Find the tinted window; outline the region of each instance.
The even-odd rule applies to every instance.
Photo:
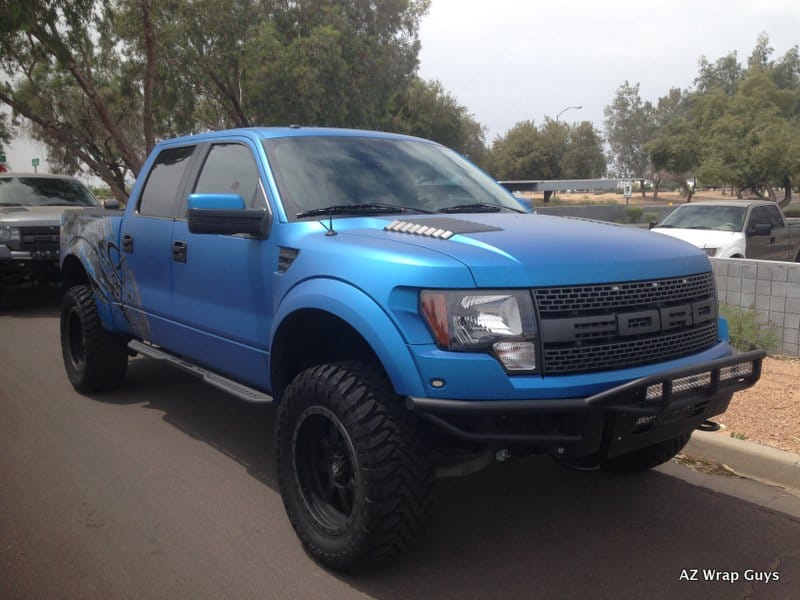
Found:
[[[768,218],[771,225],[776,228],[780,228],[784,226],[783,220],[777,206],[768,206],[764,207]]]
[[[98,206],[98,202],[87,188],[76,180],[64,178],[31,176],[29,177],[7,177],[0,178],[0,206]]]
[[[263,201],[258,193],[258,185],[259,179],[257,166],[250,150],[245,146],[238,144],[217,144],[212,147],[207,157],[194,190],[195,193],[239,194],[244,200],[247,208],[263,206]]]
[[[266,140],[264,144],[288,217],[293,220],[302,212],[338,205],[378,203],[404,208],[432,211],[479,203],[521,212],[520,206],[508,192],[482,172],[452,151],[433,143],[403,139],[348,136],[308,136]]]
[[[145,184],[139,204],[138,211],[141,215],[161,217],[171,217],[175,215],[177,198],[179,187],[195,147],[189,147],[172,148],[161,151],[155,161]]]
[[[758,224],[772,224],[772,223],[766,210],[766,207],[760,206],[761,207],[756,207],[752,210],[750,220],[750,226]]]

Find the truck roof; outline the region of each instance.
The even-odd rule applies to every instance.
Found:
[[[161,142],[161,144],[181,142],[186,141],[199,142],[216,139],[220,137],[241,136],[260,139],[269,139],[291,137],[324,136],[353,137],[366,137],[387,138],[411,140],[422,140],[422,138],[401,134],[369,130],[325,127],[310,127],[295,125],[278,127],[254,127],[220,130],[166,139]],[[432,143],[430,140],[423,140]]]

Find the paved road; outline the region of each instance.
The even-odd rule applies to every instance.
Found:
[[[318,567],[303,553],[283,512],[272,455],[274,410],[236,401],[183,374],[145,359],[133,360],[124,390],[90,398],[74,393],[64,376],[58,344],[57,297],[16,296],[27,308],[0,306],[0,598],[381,598],[746,598],[791,598],[800,588],[800,501],[754,483],[700,475],[676,465],[633,478],[567,471],[542,458],[497,465],[469,478],[438,482],[433,524],[414,554],[379,572],[355,577],[338,576]],[[743,577],[736,583],[679,580],[693,569],[730,571]],[[765,585],[743,581],[747,570],[778,572],[780,579]],[[741,498],[752,498],[763,504],[784,507],[790,515]]]

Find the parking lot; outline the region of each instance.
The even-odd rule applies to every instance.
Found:
[[[344,576],[321,569],[303,551],[285,515],[272,456],[274,408],[240,402],[166,366],[141,358],[132,360],[124,389],[90,398],[74,393],[64,374],[58,342],[58,294],[33,292],[4,298],[0,314],[0,598],[106,598],[131,597],[234,598],[572,598],[728,598],[737,597],[788,598],[797,592],[800,576],[800,499],[752,482],[701,475],[675,463],[636,478],[567,470],[544,457],[499,464],[469,478],[438,481],[432,525],[412,555],[375,573]],[[749,581],[761,573],[779,574],[768,583]]]

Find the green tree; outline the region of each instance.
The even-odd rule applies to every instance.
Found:
[[[503,180],[553,179],[553,166],[545,142],[544,137],[534,121],[524,121],[516,124],[502,136],[498,136],[492,144],[487,162],[489,171],[496,179]]]
[[[655,109],[651,102],[643,102],[639,94],[639,83],[631,84],[627,80],[617,90],[611,103],[604,108],[606,136],[611,152],[614,168],[620,176],[636,176],[654,179],[655,196],[658,192],[656,177],[646,146],[653,138],[657,128]],[[644,197],[645,190],[642,182],[641,191]]]
[[[459,103],[456,98],[446,91],[439,81],[427,82],[415,77],[404,93],[398,97],[394,111],[392,127],[395,131],[431,139],[456,150],[469,158],[477,164],[484,165],[486,158],[485,129],[464,106]]]
[[[729,182],[741,190],[749,189],[760,195],[762,188],[772,200],[776,200],[774,185],[776,181],[787,187],[790,200],[791,178],[800,173],[800,120],[795,109],[797,92],[779,89],[759,62],[755,65],[741,82],[735,94],[729,97],[711,93],[697,102],[701,106],[711,104],[713,108],[706,109],[705,113],[716,113],[716,117],[702,127],[704,134],[703,151],[703,163],[699,172],[705,179]]]
[[[540,127],[532,121],[519,122],[504,135],[496,137],[490,149],[487,164],[489,172],[499,180],[558,179],[571,178],[594,178],[605,174],[606,164],[602,146],[603,140],[592,124],[587,121],[571,125],[547,118]],[[549,194],[545,194],[545,200],[549,200]]]
[[[603,149],[603,140],[591,122],[583,121],[570,128],[567,148],[560,161],[561,170],[563,178],[586,179],[602,177],[606,172],[606,159]]]
[[[0,88],[0,102],[10,106],[16,116],[24,118],[33,137],[45,143],[50,161],[64,171],[87,170],[102,178],[120,200],[126,201],[125,184],[138,173],[145,156],[159,138],[222,127],[292,123],[383,128],[391,127],[399,99],[412,80],[417,67],[419,20],[429,7],[429,0],[394,0],[380,3],[357,0],[184,0],[31,0],[25,3],[0,0],[0,65],[5,83]]]

